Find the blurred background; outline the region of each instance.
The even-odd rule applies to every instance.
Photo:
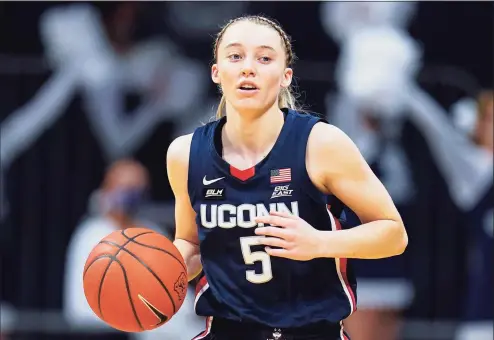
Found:
[[[264,14],[277,19],[293,39],[298,60],[294,68],[301,101],[308,110],[320,113],[351,136],[393,197],[404,218],[409,235],[409,245],[404,257],[387,261],[354,261],[359,283],[358,299],[363,311],[393,311],[403,316],[396,339],[492,339],[492,329],[477,336],[457,335],[469,324],[492,324],[492,233],[493,227],[492,176],[493,3],[456,2],[243,2],[75,2],[0,2],[0,72],[1,288],[0,292],[1,340],[62,339],[189,339],[203,329],[202,319],[193,315],[193,291],[172,324],[149,334],[127,336],[107,328],[88,309],[78,275],[92,246],[111,231],[137,223],[154,228],[173,238],[173,196],[166,176],[165,153],[172,139],[212,119],[219,95],[209,76],[214,35],[228,19],[244,14]]]

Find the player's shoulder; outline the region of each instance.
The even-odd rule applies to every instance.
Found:
[[[319,139],[323,139],[328,140],[341,138],[346,135],[342,130],[334,125],[331,124],[326,121],[321,120],[315,124],[311,131],[311,136],[313,136]]]
[[[174,139],[170,144],[167,151],[167,157],[166,155],[168,165],[177,165],[188,166],[190,152],[191,142],[192,144],[193,133],[189,133],[191,134],[182,135]]]
[[[344,149],[355,146],[353,142],[350,138],[346,133],[336,126],[331,124],[324,120],[321,120],[314,125],[309,135],[308,144],[310,148],[314,148],[323,151],[328,151],[331,149]]]
[[[188,167],[192,144],[194,140],[201,142],[205,138],[210,138],[214,130],[218,123],[217,120],[205,124],[196,128],[193,133],[182,135],[174,139],[170,144],[167,151],[167,162],[173,165],[179,165],[183,166]]]

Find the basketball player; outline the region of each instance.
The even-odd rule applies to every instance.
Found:
[[[322,119],[296,111],[291,90],[293,54],[289,37],[278,24],[259,15],[233,19],[218,34],[214,48],[214,63],[211,69],[212,79],[224,93],[218,109],[217,120],[199,128],[192,134],[177,138],[170,146],[167,155],[168,176],[176,199],[176,245],[185,259],[190,280],[203,272],[196,299],[196,313],[208,317],[206,330],[193,339],[237,340],[298,339],[350,339],[342,328],[342,321],[356,309],[356,285],[352,272],[347,266],[347,258],[380,258],[398,255],[404,252],[408,241],[402,220],[386,190],[374,175],[351,140],[339,130]],[[363,224],[351,229],[343,228],[337,218],[343,203],[358,215]],[[328,198],[338,198],[331,206],[327,206]]]

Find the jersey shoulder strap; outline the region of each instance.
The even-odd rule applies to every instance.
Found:
[[[195,129],[192,138],[190,149],[188,173],[188,191],[191,202],[193,202],[197,194],[197,190],[202,187],[202,179],[211,163],[211,159],[210,152],[213,142],[214,131],[215,131],[219,121],[217,120],[206,124]]]
[[[301,183],[304,189],[315,201],[320,202],[323,200],[325,195],[320,192],[313,184],[307,172],[306,159],[308,140],[313,127],[320,122],[328,123],[327,120],[314,114],[304,113],[292,110],[289,110],[289,115],[291,115],[292,122],[290,127],[290,131],[284,141],[285,147],[282,153],[282,157],[289,157],[291,166],[294,172],[300,174]]]

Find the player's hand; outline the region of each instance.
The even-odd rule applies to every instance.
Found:
[[[272,211],[269,216],[261,216],[256,218],[256,223],[262,223],[272,225],[270,226],[256,228],[255,235],[266,236],[258,241],[266,247],[266,252],[272,256],[282,257],[295,260],[304,261],[313,259],[317,256],[317,252],[320,245],[319,231],[299,217],[288,213]]]

